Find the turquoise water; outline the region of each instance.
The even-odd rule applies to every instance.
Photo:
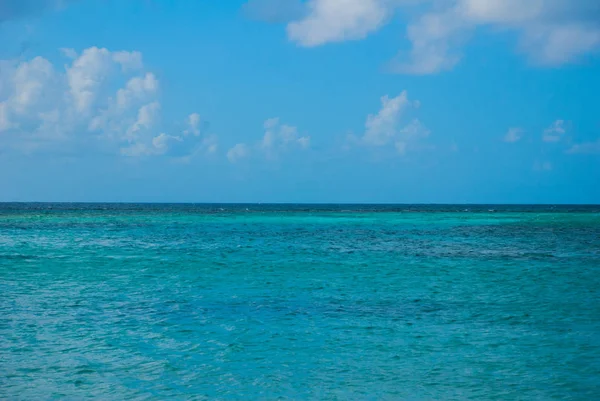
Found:
[[[134,400],[272,399],[407,400],[600,400],[600,207],[401,206],[123,205],[0,204],[0,399],[21,400],[71,399]]]

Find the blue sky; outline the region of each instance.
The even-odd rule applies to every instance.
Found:
[[[293,202],[501,203],[600,203],[600,4],[593,0],[502,0],[270,0],[232,1],[2,0],[0,8],[0,201]]]

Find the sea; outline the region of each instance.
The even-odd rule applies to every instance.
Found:
[[[0,203],[0,400],[596,400],[600,399],[600,206],[463,205],[123,204]]]

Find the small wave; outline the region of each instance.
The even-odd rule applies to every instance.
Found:
[[[30,260],[41,259],[41,257],[39,256],[34,255],[18,254],[0,254],[0,259],[13,260]]]

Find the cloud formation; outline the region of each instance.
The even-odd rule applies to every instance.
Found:
[[[543,136],[542,138],[544,142],[559,142],[566,132],[564,125],[564,120],[556,120],[551,126],[544,130]]]
[[[496,32],[511,31],[516,32],[519,38],[518,50],[527,55],[530,61],[536,64],[553,66],[577,61],[585,54],[598,51],[600,47],[600,4],[594,0],[571,1],[567,0],[454,0],[446,9],[429,11],[416,20],[409,23],[408,36],[412,44],[412,49],[408,59],[397,62],[395,67],[398,72],[421,74],[433,73],[452,68],[460,59],[460,47],[466,40],[468,36],[474,34],[478,28],[491,27]]]
[[[404,91],[393,99],[386,95],[381,98],[381,108],[377,113],[368,115],[365,124],[365,133],[359,138],[352,136],[349,137],[350,142],[361,146],[374,148],[387,147],[392,146],[398,154],[404,154],[419,143],[422,139],[426,138],[430,135],[430,131],[424,126],[420,120],[415,118],[409,119],[407,123],[405,117],[406,113],[419,107],[420,102],[409,100],[407,92]]]
[[[238,143],[228,151],[227,156],[230,162],[235,162],[247,157],[254,152],[262,154],[265,157],[272,160],[277,159],[282,154],[292,150],[307,150],[310,146],[310,136],[299,136],[297,127],[285,124],[281,124],[279,118],[270,118],[265,121],[263,125],[265,132],[261,140],[257,142],[254,146],[250,146],[244,143]]]
[[[600,138],[594,142],[587,142],[573,145],[572,147],[567,150],[567,153],[572,154],[600,154]]]
[[[307,149],[310,145],[310,137],[306,136],[299,137],[297,127],[285,124],[281,124],[279,118],[272,118],[265,121],[264,125],[265,133],[260,144],[260,148],[266,152],[269,157],[277,157],[278,154],[294,147],[301,149]]]
[[[227,155],[228,160],[232,163],[234,163],[248,156],[250,152],[247,145],[243,143],[238,143],[228,150]]]
[[[522,137],[524,130],[520,128],[516,127],[514,127],[509,129],[507,133],[504,137],[504,141],[510,143],[518,142]]]
[[[304,18],[288,23],[287,32],[289,38],[303,46],[311,47],[321,45],[326,43],[360,39],[364,38],[370,33],[380,28],[387,20],[389,16],[389,10],[384,1],[378,0],[311,0],[307,2],[308,13]]]
[[[526,55],[530,62],[540,65],[553,66],[580,61],[587,54],[597,53],[600,49],[600,2],[593,0],[449,0],[445,1],[427,0],[307,0],[302,15],[287,24],[287,38],[301,46],[312,47],[337,42],[362,39],[382,28],[400,10],[410,8],[410,12],[403,14],[413,16],[407,21],[406,38],[412,43],[409,53],[401,53],[390,65],[390,71],[407,74],[431,74],[450,69],[459,63],[461,58],[461,49],[471,36],[486,28],[488,34],[516,33],[518,38],[517,51]]]
[[[128,132],[128,136],[130,144],[128,147],[121,148],[121,154],[128,156],[149,156],[166,155],[184,161],[188,161],[192,158],[199,155],[208,155],[215,154],[218,149],[218,138],[213,134],[208,134],[200,130],[200,117],[198,113],[193,113],[187,117],[185,129],[176,134],[163,132],[155,136],[150,137],[146,136],[139,137],[136,132],[136,128],[141,127],[142,131],[153,126],[158,114],[159,108],[158,103],[152,103],[141,108],[138,114],[138,119]]]
[[[29,153],[48,148],[66,149],[78,145],[112,151],[117,154],[132,156],[173,154],[178,157],[201,151],[216,151],[216,138],[207,136],[201,131],[200,118],[195,112],[188,118],[186,129],[180,134],[168,134],[158,131],[160,120],[159,81],[153,73],[144,69],[142,54],[138,52],[118,51],[114,52],[104,48],[91,47],[78,54],[73,48],[61,50],[70,63],[63,67],[57,67],[41,56],[22,62],[7,60],[0,61],[0,130],[2,143],[8,148]]]

